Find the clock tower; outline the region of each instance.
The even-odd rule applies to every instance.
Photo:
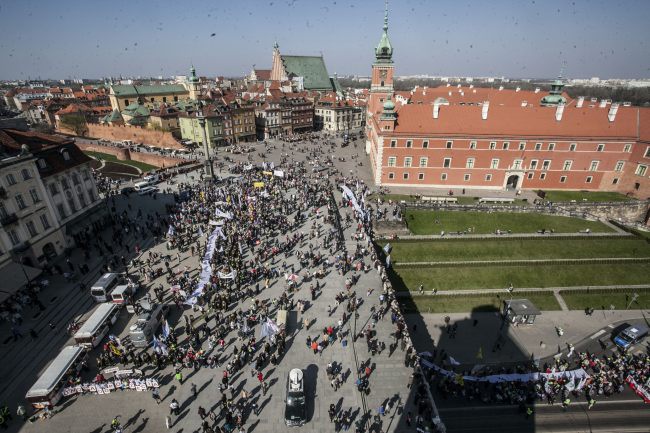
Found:
[[[382,112],[383,108],[383,103],[391,98],[394,90],[393,85],[393,79],[394,67],[392,59],[393,49],[388,37],[388,9],[386,0],[384,23],[382,36],[375,50],[375,61],[372,67],[372,76],[368,107],[368,116],[376,116]]]

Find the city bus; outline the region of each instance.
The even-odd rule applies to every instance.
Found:
[[[115,273],[107,273],[103,274],[91,288],[91,295],[96,302],[104,302],[108,301],[112,290],[116,287],[119,282],[119,274]]]
[[[42,409],[46,407],[52,407],[57,404],[60,399],[69,376],[74,376],[81,370],[83,361],[87,358],[87,354],[84,347],[78,346],[66,346],[51,363],[26,394],[25,399],[36,409]]]
[[[97,346],[108,332],[110,328],[116,321],[120,311],[120,305],[113,303],[104,303],[97,306],[91,315],[74,335],[74,339],[77,344],[83,346],[90,348]]]

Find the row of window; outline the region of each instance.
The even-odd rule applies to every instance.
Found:
[[[409,156],[403,158],[403,167],[408,168],[412,167],[413,162],[413,158]],[[471,157],[466,159],[465,168],[471,169],[475,168],[475,158]],[[519,159],[514,160],[510,169],[522,169],[523,160]],[[393,156],[387,158],[388,167],[397,167],[397,157]],[[490,169],[499,169],[500,160],[497,158],[491,159]],[[419,167],[423,168],[428,166],[428,157],[419,157]],[[550,170],[551,164],[551,160],[543,160],[541,166],[541,170]],[[573,162],[572,160],[565,160],[563,166],[563,170],[566,171],[571,170]],[[597,171],[599,166],[599,161],[595,160],[590,163],[589,171]],[[443,158],[443,168],[451,168],[452,164],[452,158]],[[530,160],[529,169],[534,170],[539,169],[538,160]],[[619,172],[623,170],[624,165],[624,161],[618,161],[615,167],[615,171]]]
[[[18,232],[14,229],[5,230],[13,246],[19,245],[22,241],[20,236]],[[30,220],[25,223],[25,225],[30,236],[30,238],[38,235],[39,233],[34,222]],[[48,230],[51,226],[46,213],[39,216],[39,220],[44,230]]]
[[[447,173],[441,173],[440,178],[441,181],[445,181],[449,178]],[[593,182],[593,176],[587,176],[584,183],[589,184]],[[410,174],[408,172],[404,172],[402,175],[403,180],[407,180],[410,178]],[[463,177],[464,181],[467,182],[471,180],[471,174],[467,173]],[[484,178],[486,182],[490,182],[492,179],[492,174],[486,174]],[[560,183],[565,183],[567,180],[567,175],[560,176]],[[395,179],[395,172],[388,172],[388,179]],[[417,180],[424,180],[425,174],[423,173],[418,173]],[[540,173],[539,180],[546,180],[546,173]],[[528,179],[534,179],[534,173],[530,172],[527,176]],[[618,178],[613,179],[613,184],[618,184]]]
[[[551,151],[555,150],[556,143],[548,143],[546,149],[543,149],[543,143],[539,142],[534,145],[534,150],[538,151],[545,150]],[[491,150],[497,150],[497,141],[490,141],[488,149]],[[477,149],[477,141],[469,141],[469,149],[473,150]],[[510,150],[510,142],[502,142],[501,150]],[[445,146],[446,149],[452,149],[454,144],[453,140],[447,140]],[[519,142],[517,150],[526,150],[526,142]],[[605,151],[605,144],[598,144],[596,151],[601,152]],[[406,148],[413,148],[413,140],[406,140],[405,145]],[[569,151],[575,151],[577,147],[577,143],[570,143],[569,147]],[[631,144],[625,144],[623,152],[631,152]],[[425,139],[422,143],[422,148],[429,148],[429,141]],[[391,148],[397,148],[397,140],[393,139],[390,143]],[[650,148],[647,149],[646,156],[650,155]]]
[[[32,171],[26,168],[21,170],[21,175],[22,179],[26,181],[32,179],[33,177]],[[18,182],[15,177],[13,173],[7,173],[5,178],[9,186],[16,185]],[[78,173],[72,173],[71,176],[74,185],[79,185],[81,182]],[[90,180],[90,175],[88,170],[84,169],[82,172],[82,177],[84,181]],[[62,182],[65,189],[69,188],[68,182],[66,178],[62,178]],[[45,168],[45,160],[41,159],[38,161],[41,168]]]

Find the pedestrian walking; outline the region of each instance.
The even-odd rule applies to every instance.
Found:
[[[196,384],[192,383],[191,386],[191,393],[194,398],[196,398],[198,394],[197,389],[197,388]]]
[[[165,418],[165,424],[167,429],[169,429],[171,428],[173,424],[172,423],[171,416],[167,415]]]
[[[152,392],[152,396],[158,405],[160,404],[161,400],[159,389],[160,388],[153,388]]]

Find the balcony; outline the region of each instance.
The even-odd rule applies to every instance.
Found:
[[[11,214],[7,214],[0,216],[0,224],[3,226],[8,226],[17,223],[18,219],[18,216],[14,213],[9,213]]]

